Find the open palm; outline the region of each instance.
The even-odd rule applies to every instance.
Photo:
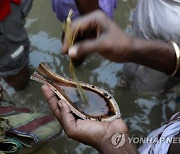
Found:
[[[107,141],[114,133],[121,132],[127,133],[127,128],[125,124],[121,118],[113,121],[111,122],[104,122],[88,120],[84,120],[78,119],[76,120],[72,113],[70,108],[67,104],[66,102],[58,100],[55,94],[48,86],[44,85],[42,87],[43,94],[44,92],[45,97],[49,104],[51,110],[60,123],[68,137],[72,138],[85,144],[91,145],[93,147],[97,149]]]

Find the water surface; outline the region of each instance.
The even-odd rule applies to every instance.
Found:
[[[169,91],[165,93],[138,93],[127,88],[121,88],[119,84],[122,68],[122,64],[119,64],[108,61],[97,55],[94,55],[85,60],[82,66],[76,69],[76,73],[79,80],[95,85],[102,88],[111,93],[118,103],[121,111],[122,117],[128,126],[132,136],[146,136],[149,132],[158,127],[168,120],[171,115],[175,112],[175,103],[176,93],[173,91]],[[26,27],[29,34],[31,45],[30,61],[29,66],[32,73],[37,66],[38,66],[40,62],[44,61],[57,73],[65,77],[70,77],[69,68],[69,62],[67,57],[60,54],[62,25],[57,19],[51,8],[50,0],[38,0],[34,2],[33,7],[27,19]],[[19,106],[23,106],[31,108],[33,111],[38,112],[50,113],[49,108],[40,90],[41,84],[34,81],[30,81],[30,85],[22,92],[15,93],[13,89],[9,87],[4,83],[3,84],[14,102]],[[61,137],[47,144],[47,147],[53,150],[57,153],[68,154],[86,154],[91,153],[95,154],[98,152],[90,147],[70,139],[63,135]],[[135,0],[119,0],[118,8],[115,13],[115,20],[124,30],[131,31],[127,25],[129,23],[128,19],[131,11],[135,6],[136,2]]]

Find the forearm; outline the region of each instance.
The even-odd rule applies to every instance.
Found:
[[[150,41],[144,40],[134,39],[132,45],[132,55],[130,61],[136,63],[147,66],[165,73],[169,75],[172,74],[175,69],[176,65],[176,53],[172,43],[168,43],[159,41]],[[176,74],[178,76],[180,76],[180,74],[178,70]]]
[[[89,13],[97,9],[99,9],[99,7],[98,0],[75,0],[76,4],[77,7],[81,15]]]

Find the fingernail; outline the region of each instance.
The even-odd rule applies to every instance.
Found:
[[[77,46],[73,46],[69,48],[68,55],[71,57],[76,57],[77,55],[78,50]]]
[[[58,101],[58,104],[61,109],[62,107],[62,105],[61,101]]]

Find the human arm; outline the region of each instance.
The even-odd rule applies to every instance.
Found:
[[[89,15],[85,16],[80,19],[78,19],[72,23],[71,27],[73,34],[77,28],[79,24],[77,36],[86,34],[86,39],[82,41],[74,43],[74,46],[69,49],[66,39],[67,39],[65,35],[62,51],[67,54],[68,54],[71,59],[90,54],[94,53],[98,53],[104,57],[112,61],[117,62],[132,62],[150,67],[170,75],[174,70],[176,66],[176,54],[174,48],[171,43],[168,43],[160,41],[140,40],[141,39],[131,37],[120,29],[116,24],[107,18],[104,14],[99,11],[96,11]],[[177,71],[176,75],[179,76],[180,72]],[[87,34],[91,34],[88,36],[87,38]]]
[[[88,120],[75,119],[69,107],[65,102],[61,101],[59,101],[54,93],[48,86],[44,85],[42,88],[43,94],[44,92],[45,97],[49,104],[51,110],[60,123],[68,137],[69,137],[83,143],[91,146],[97,149],[100,153],[107,154],[112,153],[110,154],[117,153],[115,154],[122,153],[127,153],[131,154],[138,153],[137,149],[133,144],[129,143],[127,138],[128,136],[128,130],[125,124],[121,118],[118,119],[111,122],[104,122]],[[124,133],[125,135],[125,144],[118,148],[114,148],[111,141],[112,136],[116,133]]]
[[[91,12],[97,9],[99,9],[99,7],[98,0],[75,0],[76,5],[80,14],[83,15]]]

